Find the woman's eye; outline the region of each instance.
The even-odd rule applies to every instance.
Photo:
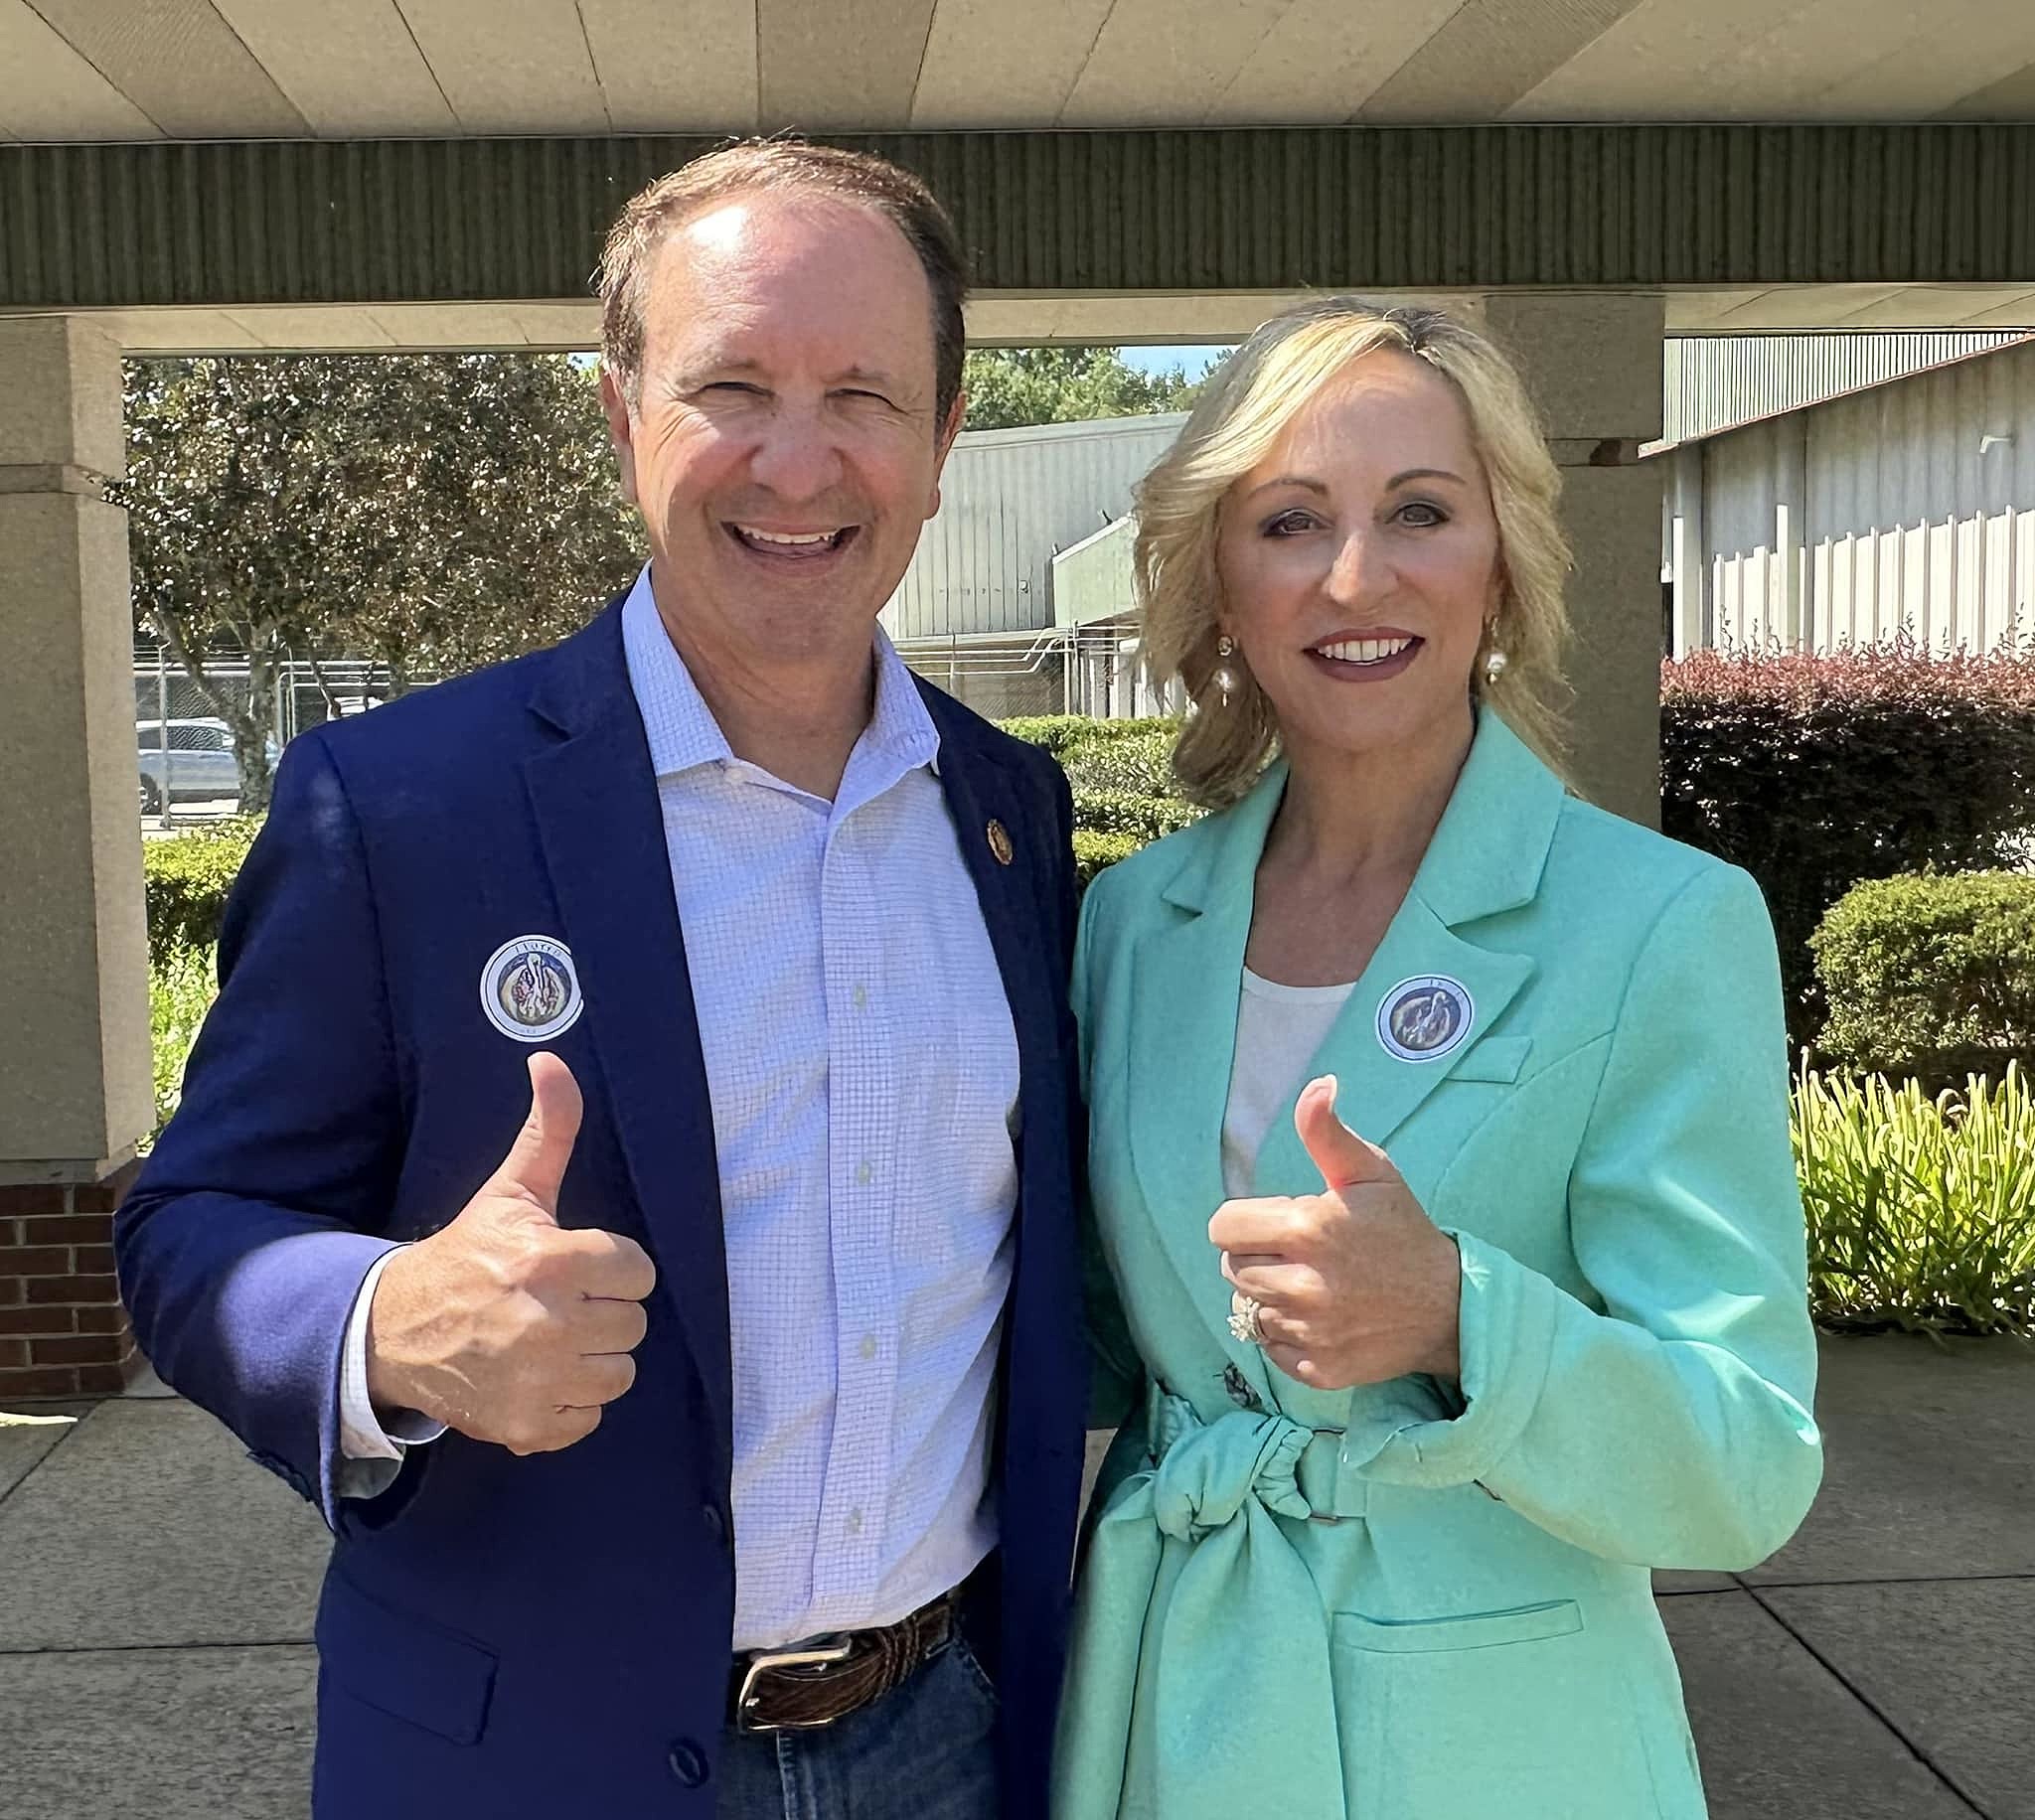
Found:
[[[1405,523],[1416,528],[1427,528],[1447,523],[1447,516],[1438,508],[1425,502],[1412,502],[1402,508],[1397,516]]]
[[[1315,522],[1312,514],[1296,509],[1276,515],[1264,527],[1265,534],[1272,536],[1288,536],[1298,534],[1312,528]]]

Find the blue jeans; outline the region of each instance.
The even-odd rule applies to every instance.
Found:
[[[958,1631],[906,1684],[823,1730],[757,1735],[729,1732],[722,1748],[718,1820],[998,1820],[999,1806],[993,1740],[998,1703],[990,1682]]]

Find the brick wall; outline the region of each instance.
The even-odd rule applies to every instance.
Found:
[[[118,1295],[111,1245],[112,1215],[138,1168],[138,1162],[95,1184],[0,1185],[0,1408],[13,1401],[116,1394],[136,1365],[135,1342]]]

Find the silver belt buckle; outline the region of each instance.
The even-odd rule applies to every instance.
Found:
[[[1316,1442],[1332,1438],[1339,1442],[1346,1431],[1339,1429],[1318,1428],[1312,1431],[1312,1438],[1300,1460],[1296,1462],[1296,1479],[1298,1487],[1310,1505],[1309,1522],[1331,1527],[1345,1520],[1331,1510],[1325,1511],[1315,1506],[1310,1486],[1298,1483],[1302,1477],[1315,1478],[1315,1473],[1308,1468],[1308,1457],[1313,1453]],[[1340,1472],[1339,1447],[1334,1471],[1330,1474],[1330,1491],[1331,1499]]]
[[[750,1658],[737,1699],[736,1724],[739,1731],[754,1735],[767,1735],[786,1730],[817,1729],[829,1722],[821,1721],[781,1723],[752,1721],[750,1715],[758,1700],[754,1690],[760,1674],[778,1668],[808,1668],[837,1664],[848,1659],[853,1652],[853,1637],[844,1637],[828,1641],[816,1639],[812,1645],[795,1649],[761,1652]]]

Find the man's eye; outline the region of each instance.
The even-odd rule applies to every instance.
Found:
[[[860,402],[870,401],[894,408],[890,399],[877,392],[860,388],[847,388],[840,391],[835,395]]]

